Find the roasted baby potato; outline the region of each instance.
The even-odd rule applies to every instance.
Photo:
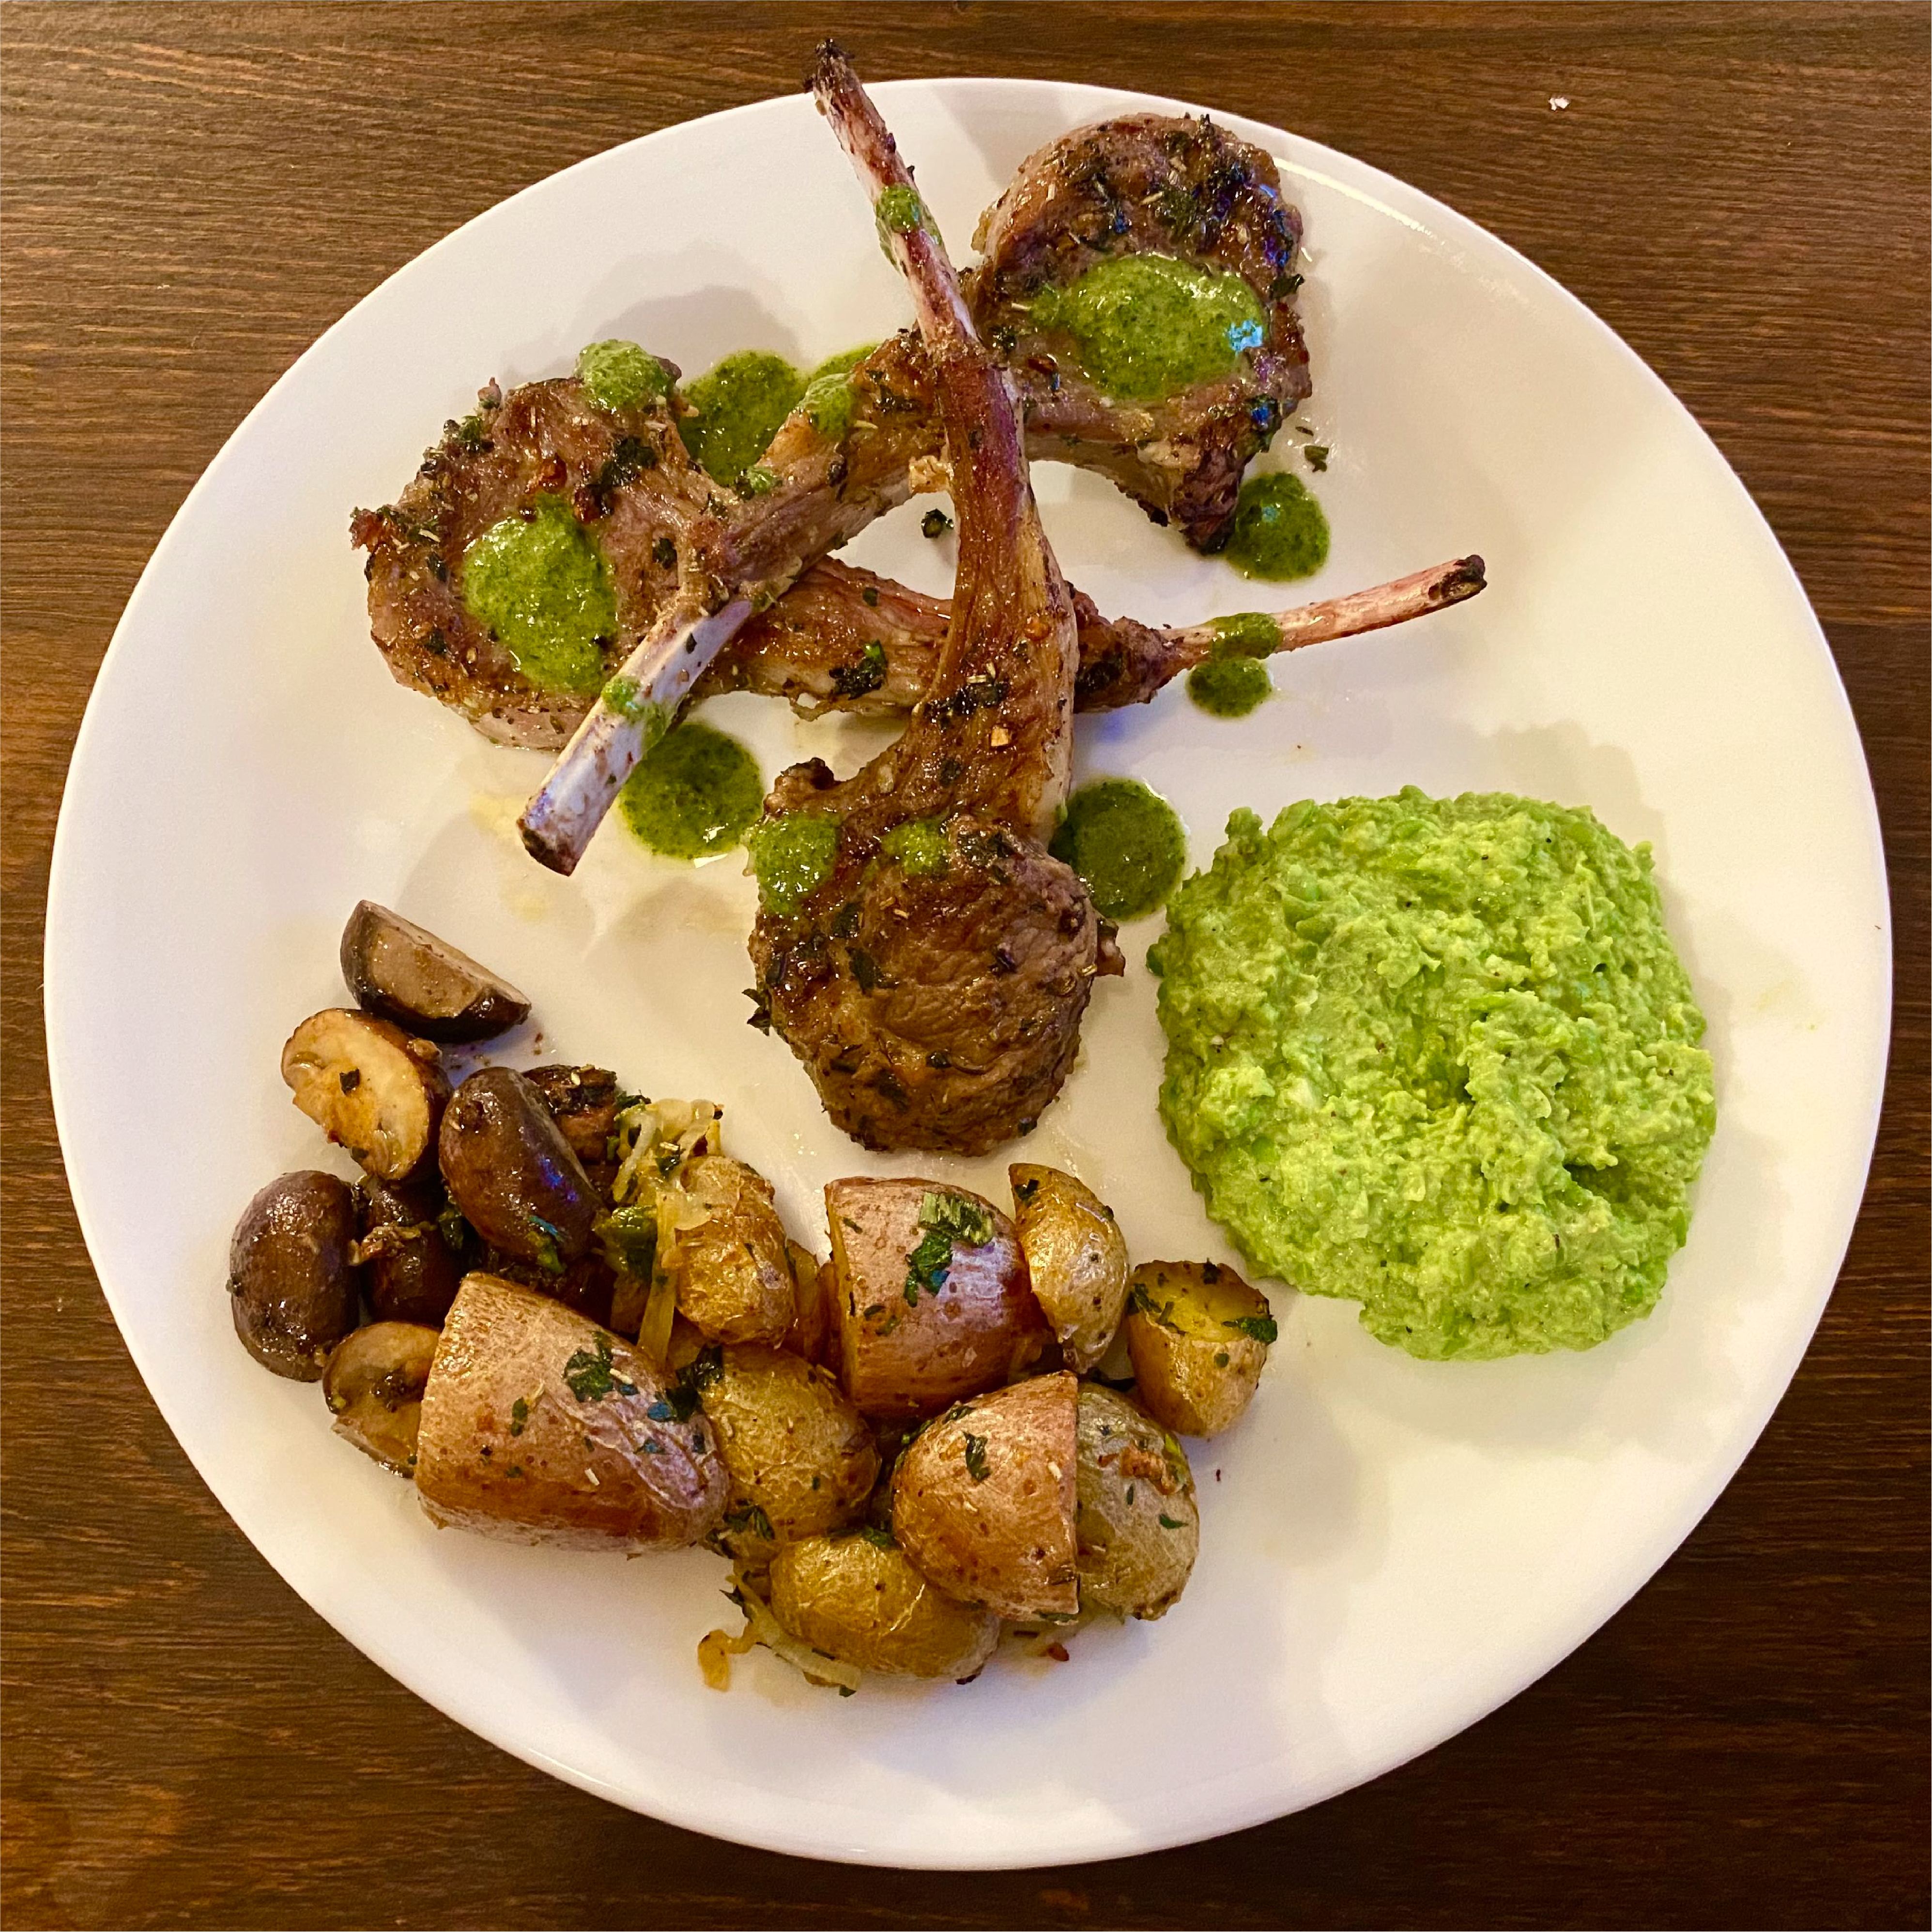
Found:
[[[239,1339],[256,1360],[278,1375],[304,1382],[320,1379],[332,1349],[356,1325],[360,1309],[360,1273],[350,1260],[357,1232],[356,1204],[350,1187],[337,1177],[318,1170],[286,1174],[259,1191],[244,1210],[232,1238],[228,1279],[232,1316]]]
[[[721,1540],[728,1552],[748,1564],[763,1562],[775,1545],[820,1534],[850,1522],[862,1508],[878,1473],[878,1459],[870,1430],[827,1372],[784,1351],[759,1343],[704,1351],[692,1364],[689,1376],[732,1480]]]
[[[835,1292],[832,1268],[796,1241],[788,1241],[788,1247],[793,1268],[796,1307],[793,1324],[783,1346],[808,1360],[836,1370],[832,1304]]]
[[[440,1119],[451,1091],[432,1042],[412,1038],[386,1021],[347,1008],[316,1012],[298,1026],[284,1047],[280,1067],[297,1106],[368,1172],[385,1180],[400,1180],[416,1171],[434,1143]]]
[[[475,1072],[461,1084],[445,1112],[437,1144],[443,1180],[457,1208],[490,1245],[516,1261],[538,1266],[560,1276],[588,1250],[599,1208],[596,1190],[562,1131],[527,1078],[506,1067],[493,1066]]]
[[[1126,1334],[1139,1402],[1157,1421],[1180,1434],[1211,1437],[1232,1426],[1249,1405],[1276,1330],[1266,1298],[1232,1269],[1216,1264],[1156,1262],[1137,1267],[1130,1280]]]
[[[659,1204],[657,1264],[674,1286],[678,1310],[709,1340],[725,1342],[782,1342],[792,1327],[796,1312],[796,1291],[788,1239],[769,1184],[752,1168],[727,1155],[710,1154],[686,1160]]]
[[[322,1377],[323,1395],[335,1419],[334,1430],[377,1461],[399,1473],[409,1474],[415,1462],[422,1399],[440,1336],[436,1328],[397,1321],[379,1321],[358,1329],[341,1341],[330,1356]]]
[[[1078,1390],[1076,1519],[1081,1606],[1147,1619],[1159,1618],[1178,1599],[1191,1572],[1198,1548],[1198,1519],[1191,1473],[1180,1442],[1124,1396],[1106,1388],[1084,1384]]]
[[[376,1322],[439,1325],[453,1300],[464,1270],[461,1252],[445,1231],[450,1206],[440,1184],[433,1179],[392,1183],[366,1176],[356,1189],[361,1212],[360,1258],[366,1268],[366,1290]],[[459,1223],[451,1229],[462,1240]]]
[[[1034,1297],[1059,1340],[1066,1367],[1082,1373],[1104,1354],[1118,1326],[1125,1304],[1129,1266],[1126,1244],[1111,1210],[1078,1179],[1052,1167],[1020,1162],[1008,1168],[1015,1204],[1015,1222]]]
[[[422,1399],[416,1477],[424,1508],[433,1520],[519,1542],[637,1552],[694,1544],[718,1526],[730,1482],[710,1426],[629,1345],[554,1300],[489,1274],[467,1276],[446,1321]]]
[[[856,1406],[867,1416],[910,1419],[934,1414],[954,1402],[1004,1383],[1039,1358],[1048,1339],[1039,1306],[1027,1286],[1025,1269],[1011,1222],[983,1198],[929,1180],[854,1178],[830,1183],[826,1190],[834,1272],[833,1322],[842,1382]]]
[[[343,933],[339,956],[344,981],[359,1006],[418,1036],[444,1042],[479,1041],[502,1033],[527,1017],[530,1003],[509,983],[421,926],[366,899],[356,907]]]
[[[896,1539],[920,1574],[946,1593],[1011,1618],[1073,1617],[1078,1607],[1076,1533],[1077,1383],[1071,1373],[1060,1372],[1036,1378],[957,1406],[922,1430],[901,1456],[892,1482],[892,1526]]]
[[[772,1558],[770,1574],[771,1609],[790,1634],[838,1660],[881,1673],[931,1678],[968,1679],[983,1667],[999,1641],[999,1618],[989,1610],[951,1598],[928,1585],[890,1538],[876,1532],[817,1537],[784,1545]]]

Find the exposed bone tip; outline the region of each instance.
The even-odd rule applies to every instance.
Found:
[[[580,851],[554,841],[539,823],[534,822],[532,815],[541,801],[539,797],[518,820],[518,830],[526,850],[538,863],[566,878],[573,874],[581,854]]]

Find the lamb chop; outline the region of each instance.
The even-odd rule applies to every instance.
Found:
[[[1067,788],[1077,644],[1072,600],[1049,548],[1032,495],[1013,388],[978,338],[950,263],[888,132],[841,50],[821,46],[812,79],[818,102],[864,183],[912,294],[949,452],[960,532],[958,586],[929,686],[900,739],[843,783],[816,760],[782,775],[754,840],[762,904],[751,941],[760,1013],[804,1061],[834,1122],[866,1146],[981,1152],[1030,1127],[1066,1077],[1094,978],[1120,961],[1081,880],[1044,847]]]
[[[1300,216],[1283,198],[1273,158],[1214,122],[1142,112],[1071,131],[1031,154],[978,226],[974,239],[983,258],[964,279],[976,326],[1024,378],[1030,454],[1070,461],[1106,473],[1160,523],[1173,522],[1197,549],[1212,552],[1226,542],[1246,463],[1267,446],[1286,414],[1311,392],[1308,357],[1294,304]],[[1136,255],[1236,278],[1252,292],[1255,318],[1244,325],[1246,350],[1172,391],[1126,400],[1082,364],[1075,339],[1042,295],[1064,290],[1097,265]]]
[[[718,646],[752,610],[781,594],[797,570],[918,487],[935,487],[944,476],[917,337],[907,334],[883,345],[852,375],[850,418],[830,426],[802,407],[784,425],[758,471],[778,487],[747,502],[716,490],[662,435],[676,405],[664,398],[640,410],[650,422],[610,421],[570,381],[484,394],[477,415],[454,424],[396,505],[354,518],[352,538],[370,552],[371,628],[398,679],[458,707],[489,736],[547,748],[580,733],[574,758],[535,809],[527,830],[538,856],[567,871],[629,770]],[[1286,268],[1299,231],[1266,154],[1209,126],[1144,116],[1063,137],[1029,158],[999,206],[1012,257],[989,256],[980,284],[1014,353],[1028,407],[1043,411],[1041,452],[1103,466],[1163,522],[1175,505],[1190,540],[1209,545],[1225,536],[1242,464],[1308,387]],[[1109,404],[1091,385],[1070,380],[1022,325],[1050,268],[1060,218],[1059,259],[1075,271],[1109,245],[1103,228],[1115,226],[1114,252],[1160,245],[1250,278],[1255,302],[1267,304],[1267,336],[1228,376],[1182,391],[1154,410]],[[620,704],[586,710],[589,688],[558,692],[521,676],[514,656],[470,617],[456,588],[467,546],[496,517],[532,514],[544,494],[566,496],[585,520],[602,520],[601,545],[619,586],[617,620],[599,645],[605,676],[622,668]],[[1125,185],[1150,190],[1166,212],[1159,222],[1108,213]]]
[[[814,566],[777,604],[752,617],[728,644],[693,692],[700,698],[740,689],[784,698],[807,716],[834,710],[885,716],[908,710],[929,688],[949,622],[949,602],[829,558]],[[1270,614],[1255,614],[1185,627],[1150,627],[1130,618],[1106,619],[1084,592],[1072,591],[1079,645],[1075,708],[1085,712],[1147,703],[1172,679],[1231,647],[1258,657],[1406,622],[1475,596],[1486,584],[1483,559],[1472,555],[1367,590]]]

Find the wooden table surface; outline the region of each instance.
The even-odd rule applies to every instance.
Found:
[[[1927,1856],[1927,10],[1924,5],[9,5],[4,9],[4,1911],[12,1926],[914,1925],[1910,1925],[1926,1922]],[[817,37],[836,29],[868,74],[1018,74],[1148,87],[1293,127],[1440,196],[1527,254],[1605,317],[1684,398],[1742,474],[1789,550],[1822,618],[1856,710],[1885,820],[1899,946],[1889,1101],[1871,1184],[1836,1294],[1781,1408],[1736,1480],[1679,1552],[1629,1606],[1564,1664],[1485,1723],[1374,1785],[1264,1828],[1150,1857],[1060,1870],[981,1876],[868,1872],[737,1850],[605,1806],[503,1756],[410,1695],[320,1623],[229,1523],[176,1448],[125,1355],[80,1240],[45,1088],[40,923],[58,800],[73,736],[110,632],[152,547],[239,418],[309,342],[365,292],[450,228],[583,156],[672,122],[788,89]]]

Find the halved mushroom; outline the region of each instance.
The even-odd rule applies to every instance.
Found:
[[[280,1068],[298,1106],[369,1172],[382,1180],[399,1180],[416,1172],[433,1144],[451,1089],[432,1042],[413,1039],[393,1024],[351,1009],[329,1009],[314,1015],[296,1028],[284,1048]]]
[[[529,1013],[531,1003],[510,983],[412,921],[366,899],[352,911],[340,941],[340,962],[345,982],[361,1006],[420,1036],[448,1043],[488,1039],[520,1023]]]
[[[416,1463],[422,1400],[440,1337],[439,1330],[424,1324],[386,1321],[372,1323],[349,1335],[332,1352],[322,1375],[322,1393],[335,1420],[334,1430],[374,1459],[400,1474],[410,1474]]]
[[[589,1248],[600,1208],[597,1192],[556,1120],[527,1077],[508,1067],[491,1066],[476,1072],[461,1084],[444,1114],[439,1137],[438,1160],[451,1197],[465,1217],[492,1246],[515,1262],[529,1264],[560,1280]]]
[[[259,1191],[248,1204],[233,1233],[227,1277],[232,1316],[238,1336],[252,1355],[274,1372],[294,1380],[313,1382],[322,1376],[328,1354],[357,1322],[361,1295],[360,1270],[352,1262],[358,1219],[353,1193],[339,1177],[315,1170],[284,1174]]]

